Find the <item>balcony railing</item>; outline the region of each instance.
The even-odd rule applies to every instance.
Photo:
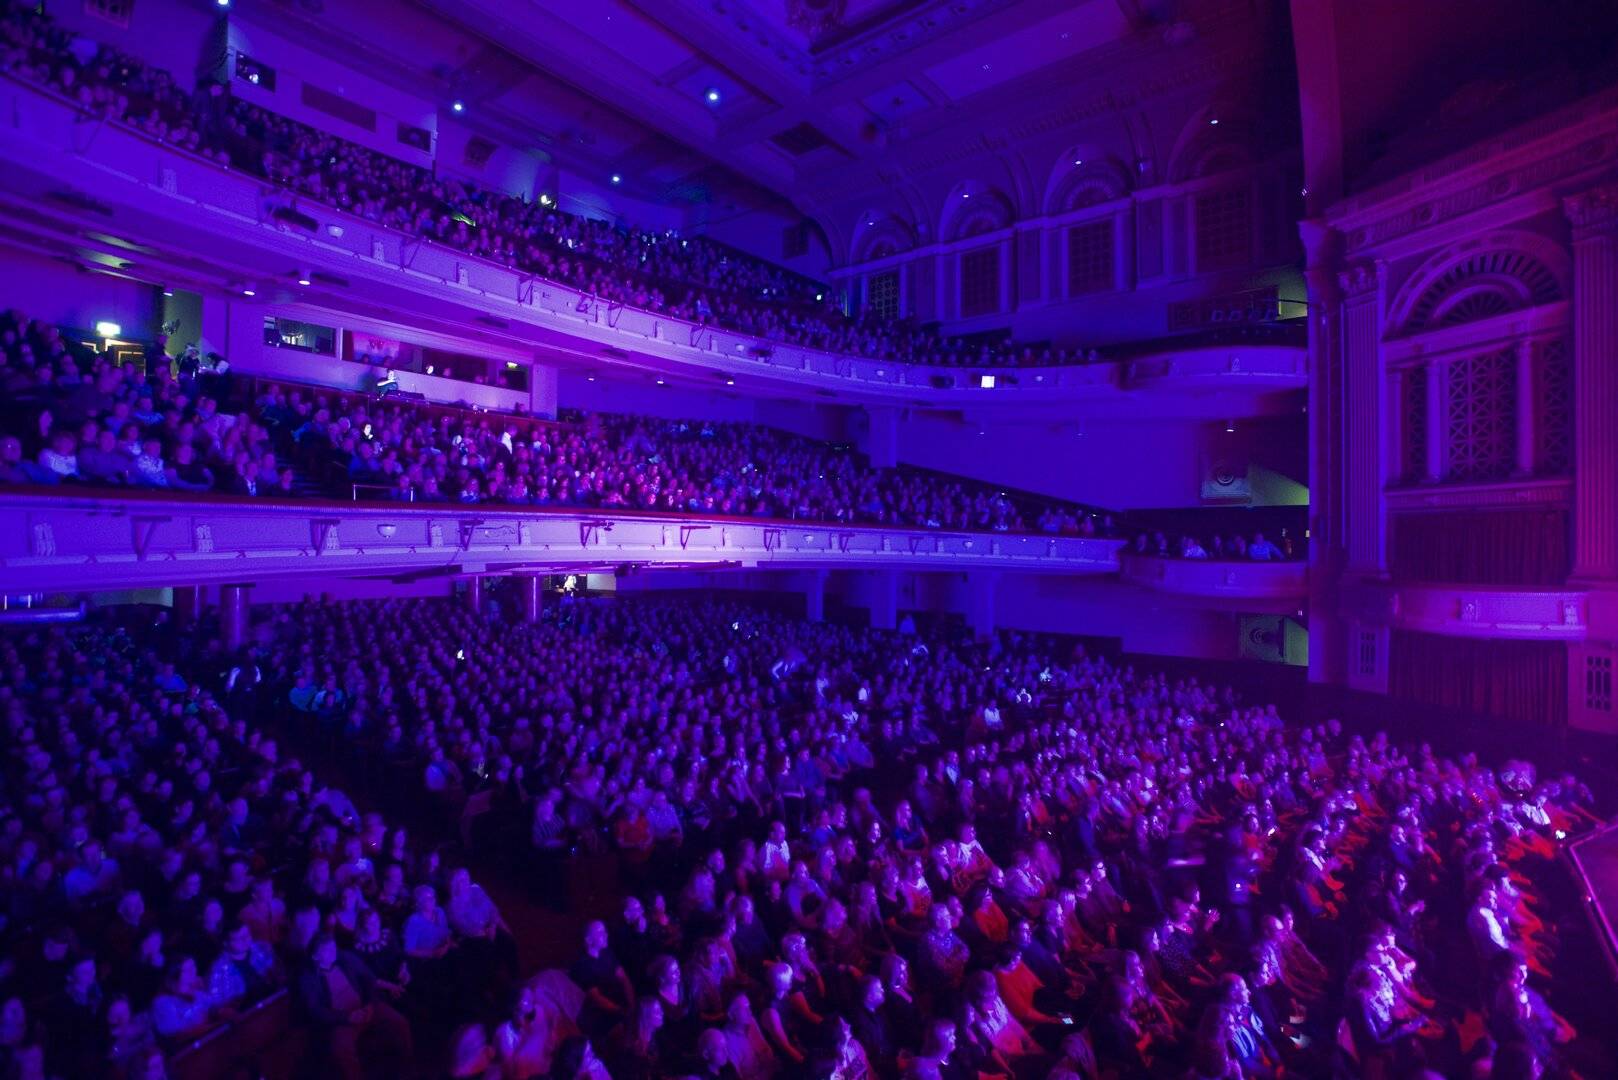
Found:
[[[1264,606],[1300,604],[1307,594],[1307,564],[1299,561],[1233,561],[1173,558],[1121,553],[1121,579],[1127,582],[1159,591],[1206,598],[1222,598],[1243,602],[1264,602]]]
[[[248,500],[162,494],[70,495],[57,488],[0,494],[0,592],[92,591],[147,586],[242,582],[281,576],[333,577],[388,574],[583,571],[649,564],[702,568],[971,570],[1023,570],[1045,574],[1102,574],[1117,571],[1120,540],[994,534],[673,514],[615,513],[586,508],[522,509],[475,505]]]

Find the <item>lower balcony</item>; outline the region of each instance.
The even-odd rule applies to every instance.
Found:
[[[1118,571],[1121,540],[953,532],[771,520],[599,512],[586,508],[536,509],[450,504],[365,505],[149,495],[78,496],[13,491],[0,496],[0,592],[83,591],[159,586],[246,582],[278,576],[345,577],[529,571],[587,571],[646,564],[706,568],[972,570],[1020,570],[1045,574],[1106,574]]]
[[[1237,602],[1246,610],[1295,608],[1302,605],[1307,593],[1307,563],[1299,561],[1231,561],[1173,558],[1123,553],[1120,560],[1122,580],[1157,591]]]

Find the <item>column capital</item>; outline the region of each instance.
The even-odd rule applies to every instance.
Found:
[[[1346,299],[1355,299],[1366,295],[1376,290],[1382,281],[1385,265],[1380,260],[1354,263],[1338,272],[1338,283]]]
[[[1563,204],[1564,212],[1576,230],[1582,232],[1605,232],[1618,230],[1618,181],[1597,185],[1579,193],[1564,197]]]

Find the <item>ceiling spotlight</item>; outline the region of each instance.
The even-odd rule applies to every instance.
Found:
[[[1081,166],[1085,163],[1082,158],[1078,158],[1073,161],[1073,166]]]
[[[656,381],[656,385],[661,386],[666,385],[665,380],[659,377]]]
[[[297,283],[301,286],[310,286],[312,283],[312,272],[304,269],[299,269],[297,277]]]
[[[735,378],[726,378],[726,386],[735,386]]]
[[[221,8],[227,8],[230,4],[230,0],[216,0],[217,6]]]
[[[592,375],[587,375],[587,381],[593,383],[597,379]]]
[[[547,193],[541,193],[538,198],[540,205],[545,206],[551,205],[552,201],[551,196]]]
[[[705,99],[710,104],[718,104],[721,99],[720,91],[716,88],[708,88],[705,93]]]
[[[622,180],[621,174],[617,173],[613,173],[610,177],[610,182],[615,185],[621,184]]]
[[[454,100],[451,105],[452,112],[459,114],[465,112],[465,106],[463,101],[459,100]]]
[[[824,294],[818,291],[815,295],[815,300],[818,302],[822,301]]]
[[[1236,429],[1233,420],[1226,420],[1225,433],[1234,433]]]
[[[162,288],[162,295],[165,297],[171,297],[174,295],[174,291],[171,287],[164,285]]]
[[[250,284],[242,286],[242,295],[246,297],[252,297],[256,296],[256,292],[253,286]]]
[[[95,331],[98,336],[104,338],[117,338],[121,333],[121,326],[117,323],[109,321],[98,321],[95,325]]]
[[[1209,124],[1212,126],[1216,126],[1219,124],[1219,120],[1216,116],[1209,119]]]

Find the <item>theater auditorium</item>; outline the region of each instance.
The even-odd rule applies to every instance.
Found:
[[[0,0],[0,1080],[1599,1080],[1618,1071],[1618,4],[1589,0]]]

